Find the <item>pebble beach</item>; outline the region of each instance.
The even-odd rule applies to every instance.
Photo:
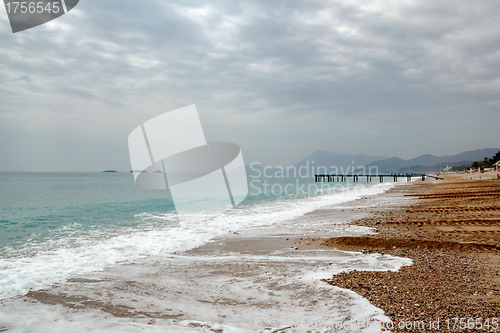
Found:
[[[355,291],[383,310],[393,321],[391,332],[413,332],[432,331],[449,332],[468,331],[489,332],[498,331],[497,319],[500,314],[500,182],[494,173],[480,174],[445,174],[443,180],[414,181],[412,185],[395,187],[385,194],[394,203],[399,202],[400,207],[388,205],[371,211],[372,216],[351,222],[356,225],[373,227],[376,231],[375,235],[356,237],[346,237],[332,238],[321,242],[324,246],[353,251],[386,253],[413,259],[413,265],[403,267],[397,272],[366,272],[356,271],[339,274],[324,280],[330,284]]]

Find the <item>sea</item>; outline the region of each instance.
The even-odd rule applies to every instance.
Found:
[[[291,177],[281,174],[252,176],[248,178],[249,194],[239,205],[207,219],[193,218],[193,223],[180,223],[169,191],[143,189],[137,186],[131,173],[110,172],[82,173],[34,173],[0,172],[0,302],[21,297],[31,291],[35,291],[83,274],[98,272],[114,266],[129,263],[145,258],[168,254],[178,254],[205,244],[217,237],[246,230],[273,227],[323,207],[346,203],[364,197],[381,193],[392,187],[394,183],[366,182],[362,176],[358,182],[315,183],[314,177]]]

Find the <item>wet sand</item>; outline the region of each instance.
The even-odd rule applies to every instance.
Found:
[[[222,332],[380,332],[380,327],[390,319],[381,310],[369,303],[367,299],[350,290],[331,286],[321,280],[344,271],[356,270],[397,270],[402,266],[412,264],[409,259],[374,253],[347,252],[316,245],[317,239],[339,236],[359,236],[372,232],[367,227],[350,225],[349,221],[368,217],[371,209],[386,204],[384,196],[375,195],[367,198],[323,208],[274,226],[243,230],[220,237],[207,244],[186,252],[153,256],[114,266],[103,271],[79,276],[63,281],[43,290],[32,291],[25,296],[0,302],[0,310],[11,317],[4,329],[21,325],[24,317],[32,317],[31,326],[38,330],[49,329],[53,332],[65,331],[78,325],[85,325],[89,332],[119,331]],[[308,236],[316,241],[305,243]],[[75,332],[83,331],[75,328]]]
[[[371,303],[380,308],[393,320],[395,332],[419,332],[426,331],[457,332],[462,330],[468,321],[468,331],[500,331],[492,324],[492,318],[500,318],[500,182],[494,175],[486,173],[472,175],[444,175],[444,181],[417,181],[410,186],[393,188],[385,196],[409,199],[408,205],[388,207],[373,210],[371,217],[359,219],[352,224],[373,227],[377,230],[377,235],[357,237],[341,237],[320,241],[325,246],[352,251],[387,253],[411,258],[414,265],[403,267],[397,272],[358,272],[340,273],[325,281],[333,285],[353,290],[367,298]],[[489,327],[483,326],[489,317]]]
[[[187,252],[155,256],[111,267],[102,272],[83,275],[12,300],[0,302],[2,308],[20,320],[33,313],[51,313],[46,321],[38,320],[32,325],[53,328],[54,333],[85,322],[90,332],[123,331],[230,332],[379,332],[385,329],[404,332],[458,332],[460,323],[455,325],[454,319],[499,318],[499,204],[500,180],[461,180],[462,176],[447,176],[445,181],[419,180],[410,184],[404,182],[386,193],[320,209],[273,227],[251,229],[220,237],[205,245]],[[399,323],[411,323],[412,327],[398,328]]]
[[[61,306],[67,311],[90,312],[104,322],[110,317],[118,318],[142,327],[155,326],[170,331],[183,327],[193,332],[347,332],[358,331],[377,332],[382,323],[389,319],[379,310],[359,295],[348,290],[332,287],[320,280],[338,272],[356,268],[362,270],[397,269],[408,261],[386,255],[353,253],[300,244],[300,238],[271,232],[264,237],[259,229],[256,235],[241,233],[218,239],[204,246],[176,255],[157,256],[110,268],[105,271],[72,279],[48,289],[30,292],[24,300],[34,306]]]

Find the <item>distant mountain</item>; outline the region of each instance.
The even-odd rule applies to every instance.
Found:
[[[490,158],[500,151],[500,148],[486,148],[471,151],[467,151],[456,155],[448,156],[436,156],[427,154],[408,160],[404,160],[397,157],[371,162],[366,165],[366,168],[373,167],[377,167],[379,173],[394,172],[423,172],[442,171],[446,164],[453,165],[453,164],[460,165],[469,164],[475,161],[482,161],[485,157]]]
[[[349,154],[340,154],[327,151],[315,151],[314,153],[295,164],[296,169],[303,166],[307,166],[312,169],[313,167],[322,173],[320,167],[327,171],[327,173],[335,173],[337,168],[339,172],[342,170],[347,171],[345,173],[353,172],[356,169],[364,167],[364,165],[371,163],[375,161],[387,158],[386,156],[379,156],[359,154],[355,155]]]
[[[405,165],[406,161],[398,157],[393,157],[391,158],[390,158],[373,162],[366,165],[366,170],[370,170],[369,171],[368,173],[375,174],[377,169],[378,169],[378,173],[389,172],[394,172],[401,168],[401,165]],[[390,170],[392,171],[387,171]]]
[[[328,151],[316,151],[292,166],[266,166],[259,163],[252,163],[246,167],[248,177],[259,177],[266,173],[267,175],[280,174],[293,175],[298,174],[302,177],[306,176],[311,177],[319,173],[345,173],[343,174],[350,173],[359,168],[364,168],[364,165],[368,163],[386,158],[386,156],[373,156],[361,154],[354,155],[350,154],[339,154]]]
[[[409,167],[400,168],[398,171],[400,173],[406,173],[411,171],[413,173],[429,173],[440,172],[444,170],[447,166],[457,166],[470,165],[470,164],[475,161],[455,161],[457,162],[449,163],[441,163],[431,166],[413,165]]]

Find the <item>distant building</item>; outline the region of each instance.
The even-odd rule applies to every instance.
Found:
[[[494,170],[499,171],[500,169],[500,161],[498,161],[492,166],[494,166]]]

